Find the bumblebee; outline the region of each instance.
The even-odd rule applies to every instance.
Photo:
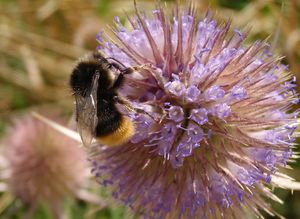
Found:
[[[134,123],[125,115],[120,112],[116,105],[117,103],[124,104],[128,104],[127,101],[118,94],[118,90],[122,85],[124,81],[124,75],[132,73],[135,69],[131,68],[126,68],[123,64],[112,58],[105,58],[100,53],[96,52],[81,59],[71,73],[70,81],[70,85],[75,97],[76,107],[76,119],[78,128],[82,141],[85,146],[89,146],[94,138],[101,143],[109,146],[118,145],[128,142],[134,134],[135,130]]]

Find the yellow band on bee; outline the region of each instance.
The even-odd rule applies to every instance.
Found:
[[[101,143],[110,146],[120,145],[125,143],[129,141],[132,137],[134,135],[135,131],[134,123],[126,116],[124,116],[123,115],[122,120],[120,127],[115,131],[108,135],[99,137],[96,139]]]

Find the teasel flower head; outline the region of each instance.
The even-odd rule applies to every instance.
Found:
[[[136,125],[136,132],[133,138],[126,144],[115,147],[98,146],[98,150],[91,157],[94,166],[92,170],[101,184],[111,186],[115,197],[121,200],[135,211],[143,214],[145,218],[159,219],[188,218],[243,218],[246,210],[261,218],[261,209],[272,215],[276,214],[265,200],[265,197],[280,201],[270,190],[270,185],[288,187],[289,178],[280,173],[279,168],[288,166],[287,162],[292,159],[297,125],[297,112],[293,111],[293,105],[299,101],[295,89],[295,79],[289,72],[287,66],[280,63],[282,59],[270,53],[268,44],[264,41],[257,41],[250,45],[246,45],[247,32],[231,28],[230,21],[218,23],[209,11],[204,18],[199,18],[191,2],[187,8],[176,7],[171,17],[159,3],[153,13],[141,13],[137,8],[134,17],[126,17],[130,27],[125,26],[120,22],[120,18],[115,18],[115,27],[111,28],[114,38],[102,31],[97,38],[100,44],[98,49],[107,57],[114,58],[127,67],[135,67],[137,71],[131,75],[127,75],[121,94],[127,97],[135,108],[141,109],[134,113],[128,111],[124,111]]]
[[[30,206],[30,211],[35,211],[41,202],[51,209],[56,218],[62,218],[63,212],[63,203],[66,197],[75,196],[82,192],[82,188],[86,183],[88,177],[87,170],[86,153],[79,147],[77,142],[57,131],[45,123],[29,114],[15,120],[14,124],[10,129],[6,137],[5,144],[7,151],[7,156],[8,186],[12,193]],[[55,117],[54,121],[61,121]]]

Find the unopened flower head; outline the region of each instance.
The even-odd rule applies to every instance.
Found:
[[[286,166],[291,157],[297,122],[297,113],[292,111],[292,106],[299,100],[293,88],[295,84],[286,66],[281,64],[279,58],[269,53],[267,43],[258,41],[250,45],[245,45],[246,33],[231,29],[230,22],[218,23],[209,13],[202,19],[197,18],[195,8],[191,6],[184,9],[175,8],[174,16],[168,16],[162,7],[158,6],[152,13],[140,13],[137,9],[135,17],[129,18],[130,28],[123,26],[118,17],[113,33],[117,41],[102,32],[97,38],[100,44],[98,49],[108,57],[114,58],[128,67],[140,66],[140,70],[127,77],[122,92],[137,108],[143,109],[146,113],[127,113],[136,126],[136,135],[126,144],[111,148],[99,147],[99,152],[92,157],[94,165],[93,171],[103,185],[112,185],[114,190],[113,195],[135,210],[143,213],[146,218],[160,219],[167,218],[243,218],[245,209],[251,210],[257,217],[262,214],[256,209],[262,209],[271,214],[276,214],[265,201],[263,196],[277,200],[267,187],[278,174],[278,168]]]
[[[9,186],[17,197],[21,198],[25,202],[33,206],[43,202],[53,209],[62,206],[64,200],[67,195],[73,195],[81,188],[87,177],[86,170],[87,166],[86,164],[84,151],[78,147],[78,143],[53,129],[45,123],[29,115],[17,120],[8,134],[7,140],[8,160],[9,164],[8,168],[10,172],[9,182]]]

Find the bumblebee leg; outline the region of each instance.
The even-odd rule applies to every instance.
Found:
[[[136,70],[133,68],[129,67],[125,69],[122,71],[122,74],[130,74],[134,72]]]
[[[145,71],[153,77],[157,82],[158,86],[160,86],[163,90],[164,88],[165,83],[166,85],[166,81],[165,79],[162,75],[162,73],[159,69],[155,68],[152,64],[148,63],[149,64],[140,65],[142,66],[137,66],[132,68],[133,71]]]
[[[121,72],[121,74],[119,74],[117,78],[114,82],[114,83],[111,88],[112,89],[116,89],[122,86],[123,80],[124,80],[124,76]]]
[[[122,97],[118,96],[114,96],[114,101],[120,104],[125,106],[129,111],[135,111],[134,108],[133,108],[128,100]]]
[[[148,115],[150,118],[156,122],[160,122],[158,121],[150,114],[144,110],[138,108],[134,108],[134,110],[135,112]]]
[[[124,79],[124,75],[126,74],[130,74],[134,72],[134,69],[132,68],[127,68],[123,70],[122,69],[121,73],[120,73],[112,86],[112,89],[115,89],[121,87]],[[114,63],[110,64],[115,67],[116,64],[118,67],[118,64]]]
[[[120,104],[124,105],[128,110],[134,112],[148,115],[150,118],[157,122],[160,122],[158,121],[150,114],[144,110],[142,109],[133,107],[127,99],[119,96],[115,96],[114,99],[114,100]]]

